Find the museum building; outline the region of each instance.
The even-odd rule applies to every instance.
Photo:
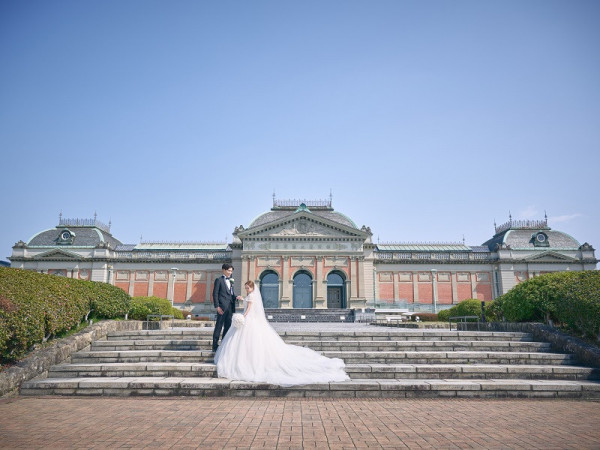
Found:
[[[352,220],[332,207],[331,199],[323,201],[274,200],[272,208],[255,219],[246,227],[240,225],[233,230],[232,241],[220,243],[188,242],[141,242],[137,244],[124,244],[111,234],[110,227],[94,219],[67,219],[60,216],[57,227],[39,232],[26,242],[20,241],[15,244],[10,260],[13,267],[80,279],[106,282],[121,288],[133,296],[157,296],[171,300],[178,307],[199,314],[214,312],[211,295],[214,279],[221,275],[221,265],[226,262],[233,264],[236,293],[240,293],[245,282],[252,279],[260,287],[266,308],[361,308],[391,304],[415,310],[437,311],[468,298],[489,301],[506,292],[520,282],[543,273],[571,270],[594,270],[598,261],[593,247],[587,243],[581,244],[566,233],[548,228],[547,219],[536,221],[510,221],[495,228],[495,234],[480,246],[469,246],[462,243],[373,243],[371,229],[364,225],[359,228]]]

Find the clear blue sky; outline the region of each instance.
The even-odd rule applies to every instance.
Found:
[[[493,235],[493,222],[503,223],[511,210],[513,218],[542,219],[546,209],[552,226],[600,248],[599,166],[600,160],[600,1],[152,1],[6,1],[0,1],[0,136],[2,189],[0,200],[0,260],[10,255],[13,243],[57,224],[59,211],[66,217],[112,219],[114,236],[127,244],[147,240],[230,240],[232,229],[270,208],[274,188],[278,198],[326,198],[332,188],[334,207],[361,225],[368,225],[380,241],[461,241],[477,246]]]

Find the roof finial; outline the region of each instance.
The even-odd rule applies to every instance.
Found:
[[[548,220],[546,209],[544,212],[544,217],[547,222],[547,218]]]
[[[110,232],[111,224],[112,226],[112,221],[110,217],[109,219],[108,228]]]
[[[59,215],[59,226],[62,221],[62,219],[63,213],[62,215],[62,210],[60,210]]]
[[[512,216],[510,210],[509,211],[509,221],[512,222]]]
[[[466,241],[465,240],[465,235],[463,233],[462,238],[462,242],[464,246]]]
[[[94,215],[94,221],[98,220],[97,219],[97,214],[95,210]]]
[[[333,206],[332,205],[332,190],[330,187],[329,202],[329,207]]]
[[[497,226],[495,219],[494,217],[494,227],[496,230]]]
[[[272,196],[273,200],[273,207],[275,207],[276,198],[276,194],[275,189],[274,187]]]
[[[143,240],[143,236],[141,233],[140,235],[140,242],[141,244]]]

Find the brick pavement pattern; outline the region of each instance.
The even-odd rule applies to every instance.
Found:
[[[362,448],[502,448],[585,449],[600,448],[600,403],[588,401],[554,400],[421,399],[417,400],[373,399],[295,399],[111,398],[16,397],[0,400],[0,448],[230,448],[329,449]]]

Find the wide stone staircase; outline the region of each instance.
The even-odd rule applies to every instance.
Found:
[[[354,331],[279,331],[287,343],[310,347],[326,356],[342,358],[352,381],[287,387],[217,378],[211,347],[212,329],[195,328],[148,331],[126,331],[110,333],[105,340],[94,341],[89,349],[73,354],[70,362],[52,366],[46,378],[33,380],[22,384],[21,395],[95,395],[116,396],[145,395],[166,396],[283,396],[306,397],[467,397],[600,398],[600,369],[580,366],[572,355],[552,352],[549,343],[534,342],[528,333],[390,329],[366,326]]]

